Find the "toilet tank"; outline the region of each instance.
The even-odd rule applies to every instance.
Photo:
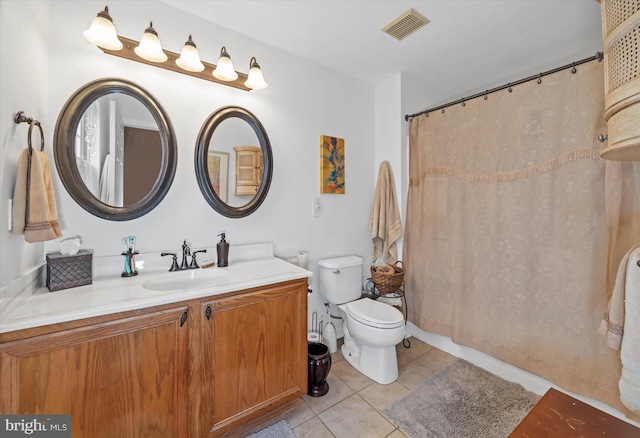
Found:
[[[356,256],[345,256],[336,258],[322,259],[318,261],[319,269],[319,291],[322,297],[330,303],[337,304],[341,304],[359,299],[362,292],[362,272],[363,258]]]

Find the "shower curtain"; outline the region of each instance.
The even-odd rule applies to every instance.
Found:
[[[410,124],[410,169],[405,242],[406,290],[410,320],[423,330],[448,336],[456,343],[466,345],[548,379],[566,389],[596,398],[622,410],[617,386],[621,366],[618,352],[608,348],[598,330],[621,256],[640,238],[640,168],[634,163],[605,162],[598,155],[603,146],[596,137],[605,131],[602,63],[591,62],[578,67],[574,75],[568,69],[542,78],[542,82],[532,81],[454,107],[413,118]]]

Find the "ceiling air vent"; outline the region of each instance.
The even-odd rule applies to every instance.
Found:
[[[401,41],[429,22],[429,21],[412,9],[409,10],[382,28],[383,32],[393,37],[399,41]]]
[[[400,41],[427,24],[430,21],[414,10],[410,9],[404,13],[382,29],[382,31]]]

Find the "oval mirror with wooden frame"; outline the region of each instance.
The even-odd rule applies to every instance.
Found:
[[[166,195],[174,179],[177,162],[177,148],[175,134],[168,116],[158,101],[147,91],[133,82],[115,78],[105,78],[88,83],[76,91],[63,106],[56,124],[54,136],[54,156],[57,170],[64,186],[74,200],[88,212],[103,219],[122,221],[138,218],[155,208]]]
[[[256,211],[265,199],[270,186],[273,170],[273,162],[271,146],[266,131],[258,119],[249,111],[241,107],[227,106],[217,110],[208,117],[201,128],[196,142],[195,161],[196,176],[201,191],[207,202],[218,212],[226,217],[235,218],[245,217]]]

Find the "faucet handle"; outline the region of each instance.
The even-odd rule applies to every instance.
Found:
[[[172,272],[180,269],[177,262],[177,257],[176,253],[166,252],[162,253],[161,252],[161,256],[166,256],[170,255],[173,257],[171,269],[170,267],[169,271]]]
[[[196,261],[196,257],[197,253],[205,253],[208,251],[205,249],[201,250],[198,250],[193,252],[191,262],[189,267],[192,269],[196,269],[200,267],[199,266]]]

